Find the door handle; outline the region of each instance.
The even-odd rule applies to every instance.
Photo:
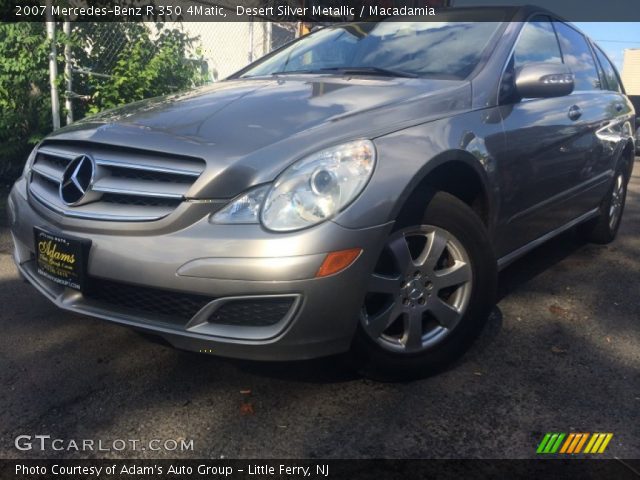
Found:
[[[571,120],[576,121],[582,116],[582,111],[579,106],[575,105],[569,109],[568,115]]]

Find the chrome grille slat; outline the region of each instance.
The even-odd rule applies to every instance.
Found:
[[[54,194],[40,184],[31,184],[31,192],[35,198],[47,207],[58,213],[72,218],[93,219],[108,221],[151,221],[166,216],[174,210],[174,207],[138,206],[122,205],[102,203],[95,203],[69,209],[63,207],[59,207],[55,202],[57,198],[57,190]]]
[[[162,173],[182,175],[192,177],[198,177],[202,171],[197,171],[190,169],[170,167],[156,164],[140,163],[133,163],[117,160],[112,160],[101,158],[96,158],[96,164],[100,166],[124,168],[129,169]]]
[[[47,155],[60,158],[71,160],[77,155],[76,153],[60,151],[56,149],[46,148],[40,148],[38,152],[40,154]]]
[[[153,221],[167,216],[183,201],[192,185],[204,170],[205,164],[203,160],[184,157],[175,157],[164,154],[95,144],[66,142],[44,145],[39,149],[31,169],[30,190],[32,196],[42,204],[56,212],[70,217],[111,221]],[[93,196],[75,206],[69,206],[61,200],[59,190],[68,165],[80,155],[91,155],[95,163],[93,182],[90,187]]]
[[[33,165],[33,171],[43,176],[52,181],[59,183],[62,181],[64,170],[58,168],[51,163],[45,160],[40,160]]]
[[[159,183],[151,181],[138,180],[125,178],[111,177],[104,177],[94,183],[92,189],[99,192],[138,196],[165,198],[182,199],[190,186],[189,184],[169,183]]]

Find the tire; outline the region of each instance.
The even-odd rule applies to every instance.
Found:
[[[587,222],[579,226],[579,233],[588,241],[592,243],[604,245],[613,242],[617,235],[621,222],[626,202],[627,186],[628,180],[626,176],[626,164],[622,163],[618,168],[616,172],[611,186],[607,194],[600,205],[598,217]]]
[[[483,223],[470,207],[455,197],[445,192],[434,192],[418,226],[398,221],[367,284],[369,292],[365,298],[351,352],[356,367],[361,374],[377,380],[391,381],[421,378],[439,372],[463,355],[479,334],[495,303],[497,283],[497,267],[492,247]]]

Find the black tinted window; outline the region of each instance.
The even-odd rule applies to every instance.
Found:
[[[600,82],[593,56],[584,36],[572,28],[558,21],[555,25],[565,64],[570,67],[575,76],[576,85],[574,90],[591,90],[600,88]]]
[[[562,63],[562,59],[556,36],[550,21],[542,19],[537,19],[529,22],[525,25],[516,45],[514,52],[514,66],[517,68],[529,63],[539,62]]]
[[[600,64],[603,70],[606,83],[603,87],[609,90],[620,92],[621,88],[619,80],[615,69],[606,56],[601,52],[599,48],[596,48],[595,50]]]

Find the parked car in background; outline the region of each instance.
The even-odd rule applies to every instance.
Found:
[[[94,116],[51,134],[32,153],[9,198],[9,213],[17,266],[29,282],[60,308],[101,318],[160,335],[177,347],[224,356],[263,360],[301,359],[348,352],[360,371],[385,378],[424,375],[443,369],[469,348],[495,304],[498,271],[552,237],[575,226],[592,242],[613,242],[621,222],[633,159],[634,114],[615,68],[603,51],[580,31],[543,10],[527,8],[476,10],[503,21],[468,22],[462,19],[469,11],[453,10],[439,23],[397,18],[375,23],[350,23],[324,28],[285,46],[218,84],[183,94],[145,101]]]

